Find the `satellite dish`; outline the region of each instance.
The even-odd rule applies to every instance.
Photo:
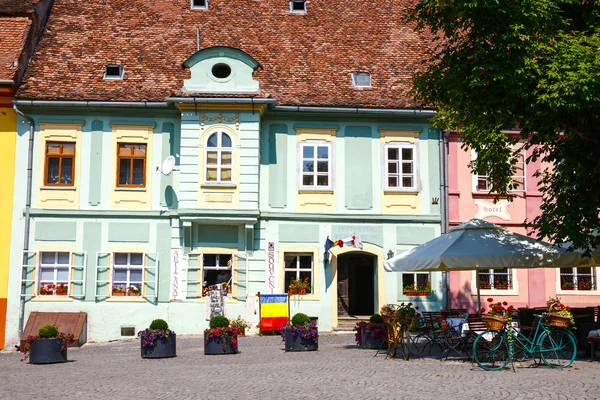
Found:
[[[163,162],[162,166],[161,171],[164,175],[168,175],[173,171],[176,161],[174,156],[170,155]]]

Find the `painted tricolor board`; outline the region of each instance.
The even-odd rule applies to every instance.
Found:
[[[282,327],[288,323],[289,319],[288,294],[259,294],[260,306],[260,332],[279,331],[281,327]]]

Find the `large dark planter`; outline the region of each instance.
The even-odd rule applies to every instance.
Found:
[[[141,358],[161,358],[176,357],[176,334],[172,332],[167,338],[163,338],[156,341],[155,345],[151,347],[146,347],[141,344]]]
[[[311,339],[303,339],[298,335],[294,335],[292,328],[288,327],[285,330],[285,351],[313,351],[318,350],[318,343]]]
[[[63,346],[63,341],[59,339],[39,339],[30,342],[29,362],[33,364],[61,363],[67,361],[67,349],[61,350]]]
[[[211,338],[207,340],[208,334],[206,331],[204,334],[204,351],[205,355],[213,355],[234,354],[238,354],[238,349],[233,347],[231,343],[231,339],[228,337],[223,337]],[[224,349],[223,341],[225,341],[225,347]]]
[[[362,326],[361,329],[362,344],[362,348],[367,349],[387,349],[387,337],[374,337],[376,338],[371,337],[371,332],[367,332],[366,327]]]

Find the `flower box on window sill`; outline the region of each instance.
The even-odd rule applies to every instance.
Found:
[[[112,296],[124,296],[127,294],[124,292],[114,292],[113,291]]]
[[[289,289],[288,292],[291,295],[301,295],[310,294],[310,291],[307,292],[307,289]]]
[[[67,292],[57,292],[56,295],[59,296],[67,296]]]
[[[139,296],[142,294],[139,292],[128,292],[127,295],[130,296]]]
[[[428,296],[432,293],[429,291],[406,291],[403,293],[407,296]]]
[[[591,291],[592,289],[591,287],[581,286],[580,287],[579,285],[578,290],[583,291]]]
[[[574,287],[573,286],[565,287],[561,286],[561,290],[574,290]]]

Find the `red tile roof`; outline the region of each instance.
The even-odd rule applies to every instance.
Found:
[[[288,0],[211,0],[208,10],[190,10],[190,0],[165,0],[157,1],[123,0],[90,1],[74,0],[55,0],[46,30],[37,48],[17,97],[27,99],[127,101],[163,101],[167,96],[180,95],[184,80],[190,77],[190,71],[182,67],[182,63],[197,51],[196,26],[200,27],[201,47],[228,46],[245,51],[264,67],[253,74],[260,83],[261,97],[274,97],[280,105],[345,106],[393,108],[411,108],[416,106],[409,95],[411,74],[418,69],[429,42],[402,22],[403,10],[411,0],[379,0],[373,3],[355,0],[313,0],[307,3],[307,14],[290,14]],[[105,64],[125,64],[126,75],[123,81],[103,81]],[[366,71],[372,73],[372,88],[353,88],[351,72]]]
[[[31,24],[29,17],[20,17],[0,16],[0,49],[0,80],[13,80],[17,71],[13,63],[18,60],[21,55]]]

